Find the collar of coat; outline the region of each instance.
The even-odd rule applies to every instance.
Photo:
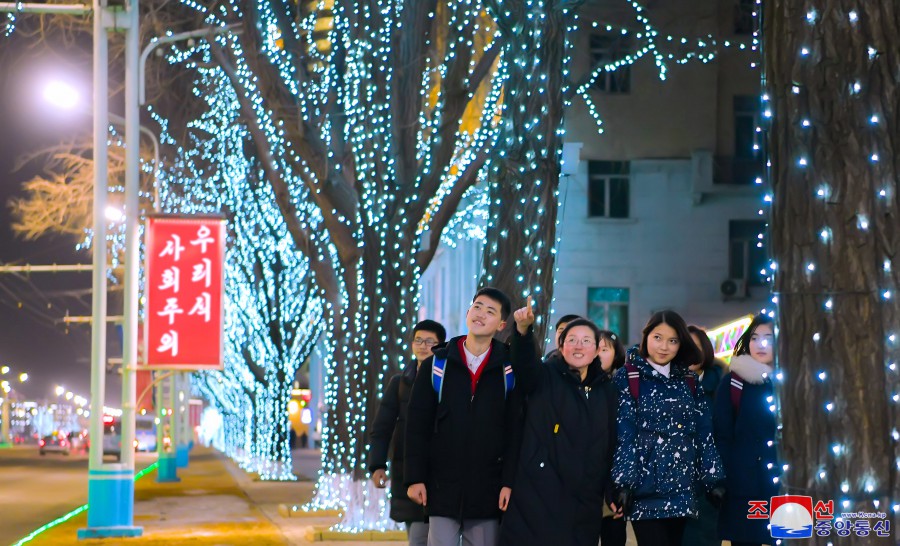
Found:
[[[418,361],[416,358],[412,358],[410,362],[408,362],[406,366],[402,372],[402,380],[408,384],[412,384],[416,377],[418,369]]]
[[[761,384],[768,380],[772,380],[773,370],[772,366],[762,363],[755,359],[749,354],[733,356],[730,362],[731,372],[737,375],[747,383],[756,384]]]
[[[465,367],[465,360],[460,353],[458,346],[458,341],[467,336],[457,336],[440,345],[435,346],[432,350],[436,358],[444,358],[449,362],[453,361]],[[509,352],[509,345],[492,338],[490,354],[488,360],[484,364],[484,371],[498,366],[503,366],[507,363]]]
[[[586,385],[593,386],[609,379],[608,375],[602,372],[602,367],[599,358],[595,358],[588,366],[588,371],[584,381],[581,380],[580,375],[567,364],[562,356],[558,354],[551,356],[545,361],[545,365],[551,366],[561,374],[565,376],[569,376],[580,385]]]
[[[631,364],[637,368],[642,378],[649,378],[656,377],[665,379],[664,375],[656,371],[644,357],[640,353],[639,346],[637,344],[628,350],[626,357],[626,364]],[[689,374],[693,374],[688,367],[674,361],[670,361],[670,370],[669,379],[682,379]]]

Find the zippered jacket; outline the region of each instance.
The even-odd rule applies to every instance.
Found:
[[[464,519],[496,519],[500,517],[499,497],[502,486],[511,486],[515,465],[516,428],[521,426],[521,405],[516,387],[506,393],[504,370],[510,359],[509,346],[494,340],[473,394],[470,374],[458,345],[461,338],[457,337],[433,349],[435,355],[422,363],[414,383],[407,412],[406,447],[404,478],[407,486],[418,483],[426,483],[427,515]],[[441,399],[432,385],[432,364],[435,358],[446,358]]]

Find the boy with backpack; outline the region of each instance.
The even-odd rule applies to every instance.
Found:
[[[390,519],[406,524],[409,546],[423,546],[427,545],[428,525],[423,507],[408,498],[403,476],[405,433],[408,403],[412,387],[421,364],[432,356],[432,348],[446,341],[446,329],[439,323],[432,320],[424,320],[415,325],[413,330],[412,349],[414,358],[409,361],[402,372],[393,376],[385,390],[370,433],[369,468],[373,484],[378,488],[386,488],[387,480],[386,474],[388,454],[392,447],[391,464],[391,480]]]
[[[434,356],[423,363],[415,380],[409,402],[406,436],[405,479],[409,498],[426,507],[429,518],[428,546],[457,546],[461,538],[464,544],[475,546],[496,546],[499,535],[499,520],[509,501],[514,473],[521,405],[514,395],[514,383],[508,345],[492,339],[504,327],[511,310],[510,300],[501,290],[488,287],[477,292],[466,315],[467,335],[457,337],[433,349]]]

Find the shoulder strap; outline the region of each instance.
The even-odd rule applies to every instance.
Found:
[[[441,402],[443,382],[444,373],[447,360],[444,358],[437,358],[435,355],[432,365],[432,376],[431,378],[433,387],[438,397],[438,403]]]
[[[732,372],[732,375],[730,383],[730,396],[734,413],[736,414],[739,410],[744,382],[738,375]]]
[[[640,373],[637,367],[630,363],[626,363],[625,366],[627,372],[629,388],[632,398],[636,401],[638,401],[639,397]]]
[[[697,389],[697,377],[693,373],[689,373],[689,374],[685,376],[686,381],[691,390],[693,396],[696,397]]]
[[[515,379],[512,368],[511,364],[506,364],[504,368],[504,399],[506,399],[509,392],[514,389],[515,383]]]

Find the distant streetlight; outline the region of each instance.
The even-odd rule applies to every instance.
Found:
[[[4,375],[10,372],[10,367],[8,366],[3,366],[1,367],[0,368],[0,374]]]
[[[44,87],[43,94],[44,99],[50,103],[60,108],[67,110],[74,110],[79,106],[81,97],[77,90],[72,86],[62,81],[53,80]]]
[[[43,97],[49,104],[65,110],[77,110],[87,114],[91,113],[80,105],[80,96],[76,88],[64,82],[53,80],[44,87]],[[143,125],[139,125],[139,131],[149,138],[153,146],[154,159],[153,168],[153,205],[156,210],[160,207],[157,183],[159,163],[159,140],[155,133]],[[110,206],[105,208],[105,217],[111,222],[121,222],[125,220],[125,213],[120,209]],[[125,127],[126,120],[121,116],[108,112],[108,118],[111,123]]]
[[[66,389],[62,386],[57,386],[55,389],[55,393],[57,396],[61,396],[64,394],[65,390]]]
[[[20,373],[19,376],[19,381],[23,383],[27,381],[29,376],[28,375],[27,373]]]

